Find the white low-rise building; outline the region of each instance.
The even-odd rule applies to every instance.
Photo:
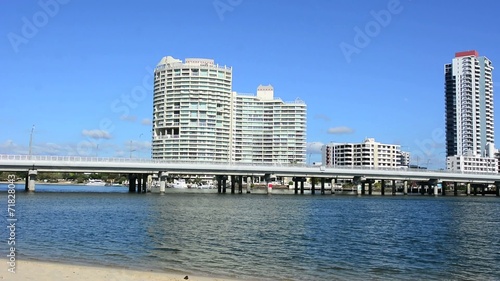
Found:
[[[447,170],[454,172],[466,172],[489,173],[498,173],[498,159],[491,157],[484,157],[472,155],[470,156],[465,156],[451,156],[447,157]]]
[[[367,138],[361,143],[331,143],[327,144],[322,147],[322,162],[326,166],[332,167],[337,166],[341,166],[354,167],[358,166],[378,168],[387,168],[408,167],[409,163],[410,153],[401,151],[400,149],[400,145],[390,144],[384,144],[377,142],[372,138]]]

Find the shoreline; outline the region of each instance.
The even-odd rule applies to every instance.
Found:
[[[5,267],[4,270],[0,270],[0,280],[21,280],[46,281],[59,280],[88,281],[89,279],[97,281],[117,280],[124,281],[141,281],[145,280],[158,281],[182,281],[186,280],[201,281],[244,281],[244,279],[232,279],[224,277],[193,275],[186,273],[148,269],[143,270],[132,268],[115,266],[67,263],[55,261],[42,261],[34,259],[18,259],[16,261],[15,273],[9,272],[9,264],[7,259],[1,258],[0,260]],[[188,279],[184,279],[187,275]]]

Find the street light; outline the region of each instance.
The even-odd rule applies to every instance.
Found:
[[[132,159],[132,152],[137,151],[135,149],[131,149],[134,148],[132,146],[132,142],[134,141],[130,140],[130,153],[129,158]]]
[[[140,147],[139,146],[138,158],[141,158],[141,147]],[[139,136],[139,145],[141,146],[141,139],[141,138],[143,134],[142,132]]]
[[[30,135],[29,148],[29,157],[31,160],[32,152],[32,148],[33,134],[35,127],[35,125],[33,125],[31,131]]]

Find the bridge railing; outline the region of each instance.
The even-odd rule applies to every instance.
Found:
[[[418,172],[427,173],[431,172],[438,173],[451,173],[474,174],[476,175],[481,174],[491,175],[493,173],[483,172],[460,172],[444,170],[433,170],[413,168],[393,167],[379,167],[353,166],[316,166],[303,164],[281,163],[249,163],[239,162],[233,163],[229,162],[199,161],[173,160],[138,158],[103,157],[79,156],[65,156],[43,155],[16,155],[0,154],[0,161],[4,160],[15,161],[39,161],[62,162],[111,163],[127,163],[176,164],[204,164],[209,165],[242,167],[255,166],[280,167],[311,168],[330,170],[332,169],[359,170],[372,170],[402,172]]]

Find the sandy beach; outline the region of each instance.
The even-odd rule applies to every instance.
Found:
[[[152,281],[182,281],[186,280],[199,281],[238,281],[235,279],[229,279],[210,277],[192,276],[190,275],[137,270],[123,268],[75,265],[68,264],[23,260],[16,261],[15,273],[8,272],[9,266],[6,259],[1,259],[3,266],[0,275],[0,280],[45,281],[63,280],[80,281],[86,281],[90,280],[97,281],[141,281],[145,280]]]

